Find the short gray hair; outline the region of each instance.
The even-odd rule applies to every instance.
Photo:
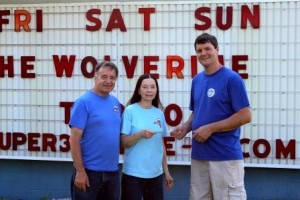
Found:
[[[118,68],[113,62],[107,61],[103,61],[101,62],[96,64],[95,69],[94,73],[95,71],[95,75],[101,67],[108,67],[112,69],[113,71],[114,69],[116,73],[116,77],[118,77],[119,71],[118,72]]]

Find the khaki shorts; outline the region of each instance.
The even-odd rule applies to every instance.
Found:
[[[201,161],[192,159],[191,164],[191,179],[190,200],[246,200],[247,198],[245,189],[244,184],[244,160],[216,161]]]

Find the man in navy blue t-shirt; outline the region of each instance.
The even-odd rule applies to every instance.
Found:
[[[251,122],[251,115],[250,106],[245,86],[241,77],[235,72],[219,64],[218,55],[219,48],[217,39],[212,35],[204,33],[196,38],[194,45],[198,60],[205,69],[195,76],[192,81],[190,104],[189,108],[192,112],[189,118],[185,123],[174,128],[171,133],[176,139],[183,139],[188,132],[192,131],[191,176],[191,188],[190,192],[191,200],[208,199],[247,199],[244,183],[244,164],[242,150],[240,142],[240,127],[245,124]]]

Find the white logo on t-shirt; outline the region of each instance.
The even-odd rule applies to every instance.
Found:
[[[215,90],[213,88],[209,88],[211,89],[208,89],[207,94],[208,97],[213,97],[215,94]]]
[[[113,112],[118,112],[118,107],[117,106],[113,106]]]

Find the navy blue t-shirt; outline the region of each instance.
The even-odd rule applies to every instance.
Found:
[[[239,74],[225,67],[223,67],[213,74],[208,75],[202,72],[195,76],[192,82],[190,108],[193,112],[192,130],[195,130],[201,126],[222,120],[227,118],[239,110],[245,107],[249,107],[249,102],[244,82]],[[240,128],[238,128],[233,130],[219,133],[213,133],[206,142],[200,143],[194,140],[192,142],[192,158],[199,160],[211,160],[215,161],[226,160],[232,160],[243,159],[243,156],[240,141]]]

